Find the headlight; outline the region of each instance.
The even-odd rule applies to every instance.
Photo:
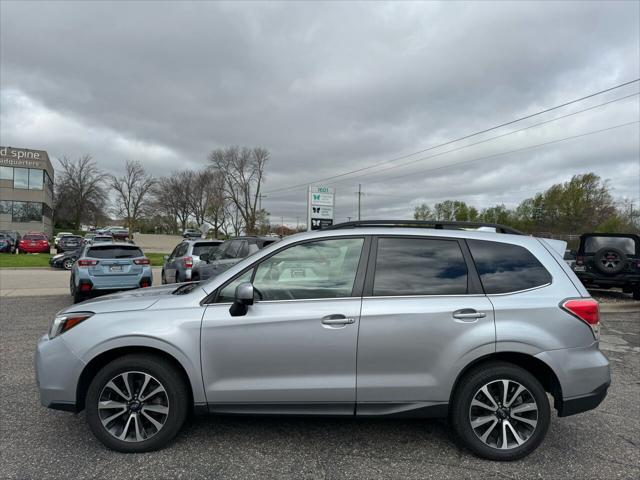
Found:
[[[92,312],[77,312],[75,313],[64,314],[55,317],[51,324],[49,331],[49,338],[52,339],[65,332],[94,315]]]

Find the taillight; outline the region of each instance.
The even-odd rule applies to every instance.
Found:
[[[80,290],[84,292],[86,292],[91,291],[92,287],[92,285],[88,283],[80,283]]]
[[[150,281],[147,279],[142,279],[140,282],[140,287],[142,288],[146,288],[150,286]]]
[[[584,259],[582,256],[578,256],[576,259],[576,265],[583,265]]]
[[[193,266],[193,258],[191,257],[184,257],[183,259],[183,263],[185,268],[192,268]]]
[[[96,260],[89,260],[83,259],[77,261],[78,266],[83,267],[85,267],[94,266],[98,264],[98,261]]]
[[[588,324],[591,328],[596,339],[599,340],[600,333],[599,316],[599,305],[597,301],[591,298],[567,299],[561,304],[561,308],[577,318]]]
[[[134,262],[137,265],[148,265],[150,264],[150,260],[149,259],[145,257],[146,258],[135,259]]]

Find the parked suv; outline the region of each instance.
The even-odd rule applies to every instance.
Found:
[[[163,284],[170,283],[177,283],[192,280],[192,269],[200,260],[200,255],[206,252],[214,251],[224,242],[221,240],[185,240],[176,246],[170,255],[164,257],[164,262],[161,276]]]
[[[573,268],[576,274],[585,286],[605,288],[620,287],[627,293],[632,293],[635,300],[640,300],[640,236],[633,234],[616,234],[586,233],[581,236],[575,264]]]
[[[239,237],[225,241],[216,251],[202,257],[200,262],[193,268],[191,279],[194,281],[202,281],[216,276],[225,271],[246,257],[278,241],[280,238],[244,236],[246,237]]]
[[[90,430],[108,447],[122,452],[143,452],[161,448],[177,435],[190,409],[197,413],[368,416],[448,417],[461,443],[477,455],[493,460],[512,460],[526,456],[543,441],[551,419],[549,393],[561,418],[595,408],[605,397],[610,381],[609,362],[599,349],[599,308],[562,258],[566,243],[521,235],[466,231],[447,223],[438,229],[369,227],[364,223],[294,235],[253,254],[209,281],[116,294],[66,308],[53,319],[49,332],[37,342],[36,371],[42,405],[73,412],[85,409]]]
[[[62,253],[68,251],[72,251],[76,250],[83,245],[83,237],[75,235],[65,235],[60,238],[56,246],[57,253]]]
[[[142,251],[139,247],[126,243],[104,243],[84,246],[71,269],[70,284],[70,291],[75,303],[81,302],[99,293],[106,293],[130,289],[145,288],[152,285],[152,272],[149,259],[145,257]]]

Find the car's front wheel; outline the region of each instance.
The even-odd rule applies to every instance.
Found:
[[[62,265],[65,270],[71,270],[73,266],[74,262],[75,261],[71,258],[68,258],[63,261]]]
[[[527,371],[515,365],[504,362],[491,362],[476,367],[462,378],[454,395],[451,416],[453,426],[459,438],[466,447],[478,456],[492,460],[508,461],[523,458],[537,448],[545,437],[550,421],[550,408],[547,396],[539,381]]]
[[[114,450],[127,453],[146,452],[162,448],[176,436],[183,424],[188,411],[189,395],[185,381],[173,365],[161,357],[143,354],[136,354],[121,357],[109,363],[99,371],[88,388],[86,399],[86,417],[90,428],[96,437],[106,446]]]

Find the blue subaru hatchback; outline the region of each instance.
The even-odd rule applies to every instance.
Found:
[[[144,288],[152,285],[152,271],[149,259],[145,257],[141,249],[137,246],[126,243],[111,243],[86,245],[72,267],[70,281],[70,292],[76,304],[96,294],[139,288]]]

